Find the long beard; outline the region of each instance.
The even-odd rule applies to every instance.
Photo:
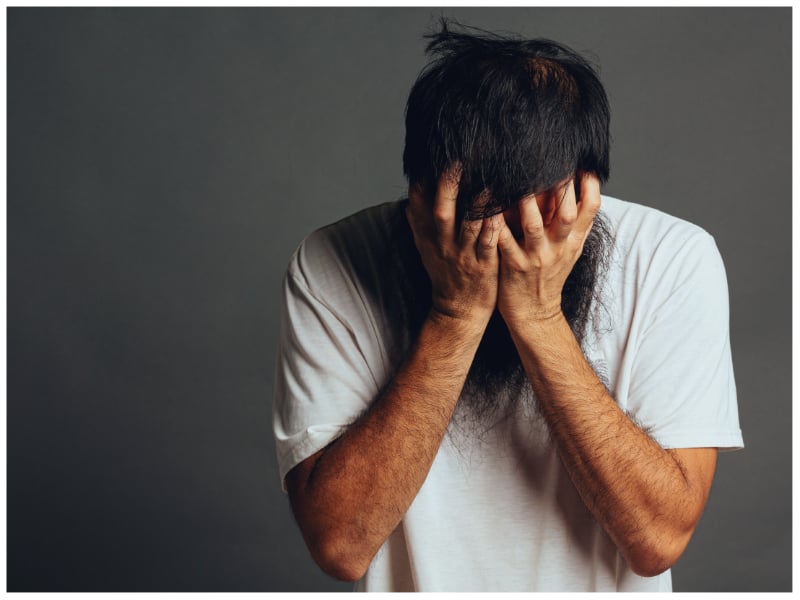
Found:
[[[475,425],[489,426],[493,423],[512,414],[517,406],[522,403],[535,414],[541,415],[540,408],[521,361],[519,354],[508,329],[500,314],[496,311],[492,316],[477,350],[468,374],[456,414],[457,418],[470,421]],[[608,267],[608,256],[613,239],[604,218],[598,214],[584,246],[583,252],[567,279],[562,292],[562,311],[579,343],[583,342],[591,322],[598,323],[597,316],[603,308],[599,285]]]
[[[475,427],[486,429],[514,413],[521,403],[535,413],[540,413],[538,404],[509,331],[500,314],[496,311],[488,324],[470,367],[454,418],[460,424],[468,423]],[[391,305],[385,308],[399,318],[397,345],[400,355],[405,356],[416,337],[431,307],[431,287],[401,208],[393,225],[393,234],[390,240],[398,267],[400,289],[397,294],[389,296]],[[593,316],[603,309],[600,291],[602,280],[607,270],[613,237],[601,212],[596,217],[582,253],[565,283],[562,293],[562,310],[578,342],[583,342]]]

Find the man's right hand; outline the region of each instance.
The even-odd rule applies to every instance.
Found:
[[[432,202],[424,197],[419,187],[413,185],[409,191],[409,202],[406,215],[414,236],[415,243],[432,284],[432,314],[433,318],[448,317],[475,324],[484,329],[496,307],[497,299],[499,264],[498,241],[501,221],[498,216],[477,220],[463,220],[460,224],[456,222],[456,201],[460,176],[459,167],[454,167],[439,179],[435,197]]]
[[[440,446],[486,326],[496,306],[499,274],[498,218],[456,224],[457,177],[440,180],[435,199],[430,204],[415,190],[411,192],[407,216],[425,267],[432,281],[433,307],[403,363],[370,409],[329,445],[296,465],[285,477],[292,508],[312,556],[328,575],[351,582],[362,578],[378,550],[402,520],[424,482]]]

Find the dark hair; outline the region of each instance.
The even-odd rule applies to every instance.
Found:
[[[482,209],[480,216],[496,213],[509,207],[525,195],[542,191],[578,172],[592,172],[604,183],[609,175],[609,131],[610,111],[605,91],[590,63],[574,51],[556,42],[543,39],[523,40],[459,25],[459,31],[453,31],[443,18],[440,32],[424,36],[430,40],[425,51],[434,58],[423,70],[411,90],[406,107],[406,135],[403,162],[404,173],[411,184],[421,184],[430,192],[440,176],[456,163],[462,166],[458,205],[462,215],[480,196]]]

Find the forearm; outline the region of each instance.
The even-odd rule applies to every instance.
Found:
[[[510,329],[565,468],[588,509],[609,535],[633,569],[640,574],[653,575],[668,568],[681,552],[695,524],[696,491],[690,486],[679,465],[672,457],[625,415],[589,366],[563,315],[549,320]]]
[[[463,324],[441,316],[432,316],[426,321],[410,354],[381,397],[346,433],[324,450],[307,476],[293,506],[305,538],[314,557],[326,571],[339,578],[352,580],[360,578],[376,552],[402,519],[426,478],[446,430],[483,331],[480,326]]]

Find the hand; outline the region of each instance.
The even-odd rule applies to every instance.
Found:
[[[455,318],[475,323],[485,327],[496,307],[498,285],[499,259],[497,246],[502,219],[499,215],[481,220],[456,222],[456,200],[460,175],[457,166],[439,179],[432,209],[419,188],[413,186],[409,191],[409,204],[406,210],[406,215],[414,236],[415,243],[432,284],[432,309],[436,315]]]
[[[561,314],[561,295],[565,281],[580,256],[594,219],[600,207],[600,183],[594,175],[584,174],[581,178],[581,202],[577,204],[573,180],[567,182],[565,191],[557,195],[559,203],[539,209],[535,195],[526,196],[519,202],[519,224],[521,231],[521,241],[516,240],[504,217],[498,241],[500,253],[500,280],[497,307],[510,329],[516,324],[547,320]],[[548,215],[547,223],[542,216],[542,212]]]

